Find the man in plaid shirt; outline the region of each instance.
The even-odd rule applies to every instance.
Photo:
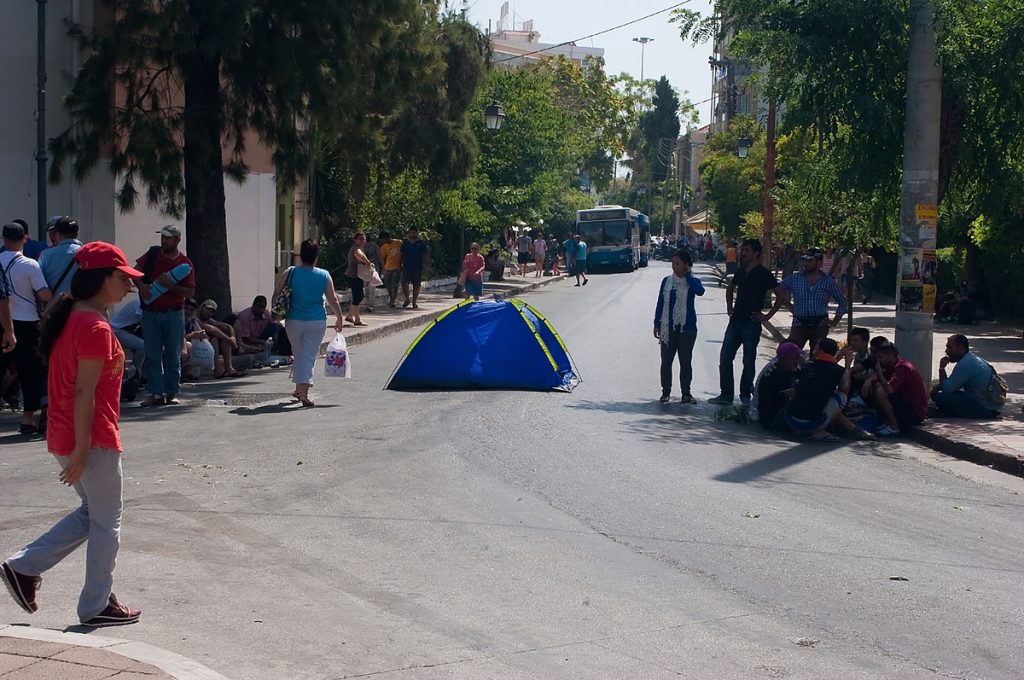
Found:
[[[12,320],[7,280],[1,268],[0,270],[0,328],[3,334],[2,345],[2,349],[4,353],[8,353],[14,350],[16,343]]]
[[[829,329],[839,324],[840,319],[846,314],[848,307],[847,302],[835,280],[821,271],[824,253],[819,249],[811,249],[803,256],[804,268],[803,272],[794,272],[784,279],[780,285],[793,298],[793,323],[788,341],[797,345],[802,349],[809,340],[812,351],[820,340],[827,337]],[[828,318],[828,304],[831,297],[837,304],[834,318],[830,322]]]

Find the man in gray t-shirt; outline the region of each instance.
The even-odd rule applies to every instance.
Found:
[[[533,241],[526,231],[523,231],[517,240],[517,261],[521,274],[525,276],[527,272],[529,263],[533,257],[531,255],[532,251]]]

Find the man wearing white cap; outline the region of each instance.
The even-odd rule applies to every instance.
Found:
[[[181,231],[177,225],[166,225],[159,230],[161,245],[151,247],[148,252],[137,259],[136,268],[144,273],[143,279],[136,283],[142,303],[142,325],[146,357],[144,365],[150,396],[140,404],[145,407],[179,403],[181,368],[180,354],[184,340],[185,324],[183,310],[185,300],[194,295],[196,282],[192,262],[179,250]]]

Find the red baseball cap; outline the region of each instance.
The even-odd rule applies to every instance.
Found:
[[[133,278],[142,278],[144,274],[128,265],[128,261],[123,251],[113,244],[100,241],[94,241],[84,245],[76,252],[75,257],[79,270],[85,270],[107,268],[115,268]]]

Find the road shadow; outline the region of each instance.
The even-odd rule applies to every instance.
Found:
[[[744,446],[769,443],[787,447],[760,459],[742,464],[713,478],[726,483],[746,483],[770,476],[780,471],[841,448],[846,448],[851,455],[880,457],[896,460],[905,458],[893,446],[884,442],[854,442],[847,440],[836,442],[813,442],[807,439],[789,438],[766,431],[756,424],[716,420],[719,408],[705,403],[683,405],[678,402],[666,404],[644,400],[640,401],[582,401],[573,403],[568,407],[584,410],[642,416],[626,420],[622,425],[631,436],[645,442],[668,444],[691,443],[732,447],[733,452],[741,452]]]
[[[740,465],[728,471],[715,476],[714,480],[727,483],[746,483],[771,476],[783,470],[800,464],[817,457],[832,452],[842,444],[836,443],[802,441],[766,457]]]
[[[297,402],[291,401],[264,405],[256,407],[241,407],[229,410],[228,413],[240,416],[253,416],[303,411],[304,410],[316,410],[328,408],[338,408],[339,404],[317,404],[307,408],[302,406]]]
[[[657,401],[639,400],[635,401],[578,401],[568,404],[569,408],[610,413],[618,413],[651,417],[629,419],[621,424],[631,435],[649,443],[673,443],[688,442],[729,445],[762,441],[764,433],[754,426],[715,420],[717,407],[703,403],[684,405],[676,401],[664,405]]]

